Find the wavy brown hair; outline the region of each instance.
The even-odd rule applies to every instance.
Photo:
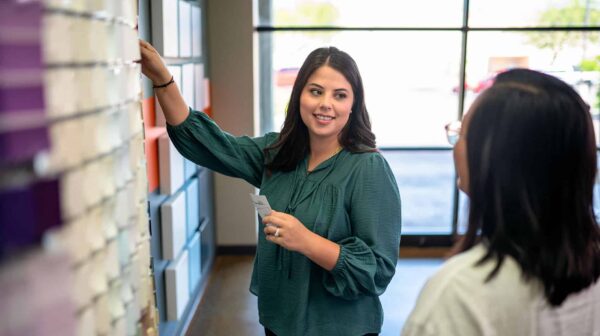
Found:
[[[288,104],[286,116],[283,127],[276,141],[264,149],[266,160],[265,166],[269,172],[276,171],[293,171],[310,151],[308,130],[301,118],[300,111],[300,97],[309,77],[319,68],[323,66],[328,66],[341,73],[350,84],[354,95],[354,100],[348,122],[339,134],[339,141],[343,148],[353,153],[376,151],[375,135],[371,132],[371,124],[365,103],[362,79],[355,61],[346,53],[334,47],[317,48],[309,54],[301,67],[294,83]]]

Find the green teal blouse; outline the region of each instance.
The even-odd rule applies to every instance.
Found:
[[[258,298],[260,323],[280,336],[295,335],[362,335],[368,333],[379,333],[383,322],[383,310],[378,296],[383,293],[394,274],[399,250],[401,226],[400,196],[394,176],[387,162],[379,152],[353,153],[343,150],[308,173],[306,158],[294,171],[266,173],[263,149],[277,139],[279,133],[269,133],[261,137],[233,136],[223,131],[204,113],[191,110],[186,120],[177,126],[167,126],[169,136],[182,155],[192,161],[222,174],[243,179],[261,190],[260,194],[265,195],[273,209],[293,215],[311,231],[340,245],[340,256],[332,271],[325,270],[300,253],[292,252],[266,240],[261,226],[250,289]]]

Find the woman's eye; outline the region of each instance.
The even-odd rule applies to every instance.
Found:
[[[321,91],[317,89],[310,89],[310,92],[311,94],[317,96],[315,95],[320,95],[321,93]]]
[[[345,99],[347,96],[347,94],[345,93],[338,93],[337,95],[336,93],[336,98],[341,99]]]

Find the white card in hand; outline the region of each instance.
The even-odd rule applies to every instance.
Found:
[[[261,217],[264,217],[268,215],[272,210],[267,199],[264,195],[258,195],[250,193],[250,196],[254,206]]]

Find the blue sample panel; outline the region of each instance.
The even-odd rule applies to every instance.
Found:
[[[188,179],[192,177],[196,174],[197,170],[197,165],[191,161],[187,159],[184,159],[184,175],[185,179]]]
[[[186,232],[187,232],[186,236],[188,240],[191,238],[198,229],[200,221],[199,214],[200,213],[199,206],[199,192],[198,179],[194,178],[188,185],[185,192],[186,194],[186,207],[187,217]]]
[[[202,223],[200,229],[201,251],[201,266],[203,267],[202,272],[204,273],[207,267],[209,266],[211,258],[213,257],[215,242],[215,235],[213,225],[208,217]]]
[[[189,289],[190,295],[195,291],[197,286],[200,282],[202,270],[201,263],[201,243],[200,234],[201,233],[197,232],[190,241],[188,245],[189,263]]]

